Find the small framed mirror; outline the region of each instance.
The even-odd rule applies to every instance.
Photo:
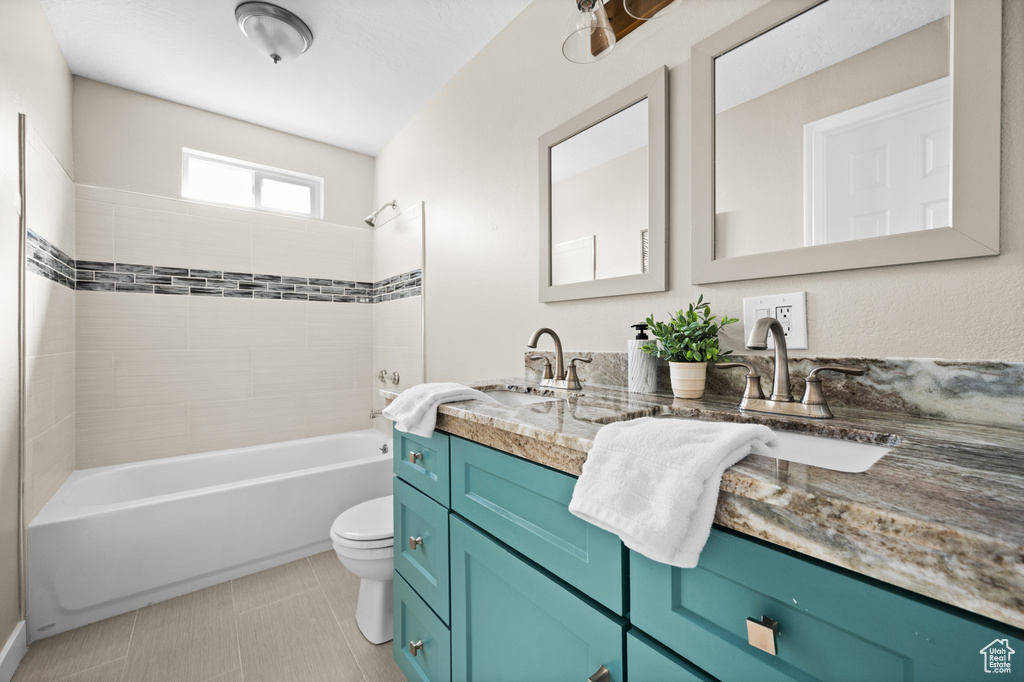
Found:
[[[667,130],[667,68],[663,67],[540,137],[540,246],[539,301],[546,302],[662,291],[667,287],[667,200],[666,196]]]
[[[995,255],[999,254],[1001,57],[1001,3],[970,0],[916,0],[898,3],[863,0],[774,0],[692,47],[692,282],[696,284]]]

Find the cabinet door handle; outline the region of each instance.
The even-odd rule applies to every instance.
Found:
[[[777,654],[776,643],[776,637],[779,633],[779,623],[772,619],[762,615],[760,621],[751,618],[747,618],[748,643],[752,646],[774,656]]]
[[[408,456],[410,463],[415,463],[418,461],[422,461],[422,453],[410,451]]]
[[[597,671],[588,678],[588,682],[610,682],[611,679],[609,670],[605,666],[601,665]]]
[[[410,550],[415,550],[418,545],[421,546],[423,545],[422,537],[417,537],[409,536],[409,544]]]
[[[412,656],[414,657],[417,655],[417,651],[423,650],[423,644],[422,640],[414,642],[410,641],[409,644],[409,649]]]

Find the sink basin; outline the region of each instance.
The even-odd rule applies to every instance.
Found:
[[[548,396],[505,390],[486,390],[482,392],[493,398],[503,405],[508,406],[519,406],[552,401],[561,400],[558,397]]]
[[[782,431],[774,431],[779,444],[777,459],[843,472],[857,473],[866,471],[892,448],[890,446],[834,439]]]

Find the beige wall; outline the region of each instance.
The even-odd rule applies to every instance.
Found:
[[[949,76],[949,24],[945,18],[905,34],[858,55],[717,114],[716,119],[716,253],[728,257],[802,247],[804,243],[804,124]],[[900,68],[885,68],[894,62]]]
[[[76,469],[307,437],[370,427],[372,305],[351,303],[263,300],[86,291],[76,291],[76,388],[77,394]],[[78,185],[78,258],[86,260],[362,281],[372,279],[371,230],[318,221],[308,221],[167,198]]]
[[[1024,3],[1004,1],[1004,106],[1002,136],[1002,255],[998,257],[699,286],[690,286],[689,46],[762,4],[758,1],[684,2],[668,16],[645,24],[617,45],[609,57],[585,67],[568,63],[559,52],[567,9],[559,0],[535,0],[443,89],[377,156],[377,196],[405,203],[424,199],[429,207],[426,242],[427,379],[433,381],[521,375],[524,345],[534,329],[546,325],[558,331],[566,348],[624,351],[631,325],[649,314],[665,315],[703,293],[719,312],[739,317],[744,296],[807,290],[809,345],[805,355],[1024,360],[1024,235],[1024,120],[1020,115],[1024,85],[1024,36],[1008,28],[1024,24]],[[542,134],[663,64],[670,65],[669,188],[670,289],[666,293],[547,304],[537,303],[538,199],[537,140]],[[741,329],[726,333],[725,347],[741,348]]]
[[[39,3],[35,0],[4,0],[0,16],[0,264],[0,376],[0,640],[5,642],[21,617],[19,601],[20,470],[19,459],[19,427],[18,274],[20,270],[18,212],[18,112],[24,113],[50,146],[63,167],[72,173],[71,108],[71,75]]]
[[[77,167],[76,181],[83,184],[173,198],[181,197],[181,148],[185,147],[321,177],[325,180],[324,219],[330,222],[361,226],[363,218],[375,208],[371,206],[374,159],[368,156],[79,77],[74,77],[74,144]]]

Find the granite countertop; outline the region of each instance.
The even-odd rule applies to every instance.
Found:
[[[708,420],[763,423],[775,429],[890,445],[893,449],[865,473],[844,473],[752,455],[725,471],[715,521],[721,525],[1019,628],[1024,627],[1024,429],[977,425],[854,409],[833,408],[836,419],[824,420],[742,413],[735,407],[739,397],[708,396],[700,400],[673,399],[671,395],[639,395],[614,387],[586,385],[577,393],[544,389],[529,381],[511,379],[471,383],[475,389],[500,388],[556,396],[559,400],[512,407],[469,401],[441,405],[436,428],[577,476],[599,428],[608,422],[644,416],[665,415]],[[398,394],[381,391],[387,399]]]

